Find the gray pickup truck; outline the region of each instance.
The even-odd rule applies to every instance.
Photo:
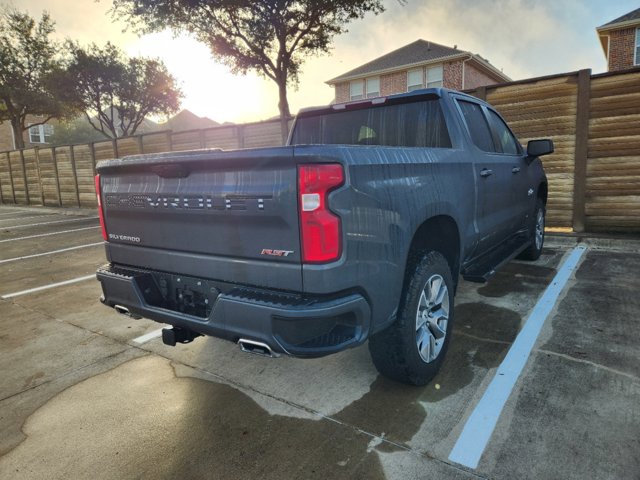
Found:
[[[487,102],[447,89],[427,89],[399,95],[303,110],[296,117],[287,146],[229,151],[203,150],[141,155],[99,162],[96,187],[108,263],[96,272],[104,293],[100,301],[121,313],[169,324],[162,334],[165,344],[187,343],[204,334],[237,342],[244,351],[272,356],[320,357],[363,344],[367,339],[374,364],[383,375],[417,386],[429,382],[441,367],[451,336],[454,315],[453,302],[460,275],[468,281],[486,281],[496,269],[515,257],[537,260],[543,247],[547,182],[539,156],[553,152],[551,140],[533,140],[525,151],[498,113]]]

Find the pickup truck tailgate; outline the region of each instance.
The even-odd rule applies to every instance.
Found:
[[[102,202],[108,241],[107,254],[112,262],[147,268],[167,269],[187,275],[197,275],[223,281],[265,286],[275,283],[294,289],[301,289],[300,248],[296,185],[296,168],[291,147],[225,152],[212,150],[136,156],[102,162],[98,166],[102,195]]]

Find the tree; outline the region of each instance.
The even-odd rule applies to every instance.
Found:
[[[62,122],[56,125],[53,135],[49,137],[48,142],[53,146],[79,144],[84,144],[104,140],[104,135],[94,129],[86,120],[83,115],[75,119]]]
[[[376,14],[383,12],[384,8],[381,0],[150,0],[114,0],[113,12],[118,17],[125,19],[141,32],[158,31],[170,26],[175,32],[187,31],[209,46],[214,56],[229,66],[234,73],[245,73],[251,69],[272,80],[277,84],[279,95],[279,109],[284,142],[288,132],[287,122],[290,116],[286,87],[290,84],[297,85],[299,73],[305,57],[329,52],[333,36],[347,31],[345,25],[354,20],[362,18],[369,12]]]
[[[64,75],[65,97],[68,102],[76,105],[85,112],[86,119],[93,128],[108,138],[114,138],[133,135],[149,115],[169,115],[179,110],[182,93],[173,77],[161,61],[147,58],[125,58],[121,50],[109,42],[103,49],[94,44],[85,49],[68,41],[68,46],[72,55],[72,59]]]
[[[63,69],[61,60],[57,53],[59,46],[49,38],[54,31],[54,23],[45,11],[38,22],[27,14],[12,10],[5,10],[0,13],[0,105],[0,122],[9,121],[13,130],[16,148],[24,148],[23,132],[31,126],[43,124],[53,118],[62,118],[71,113],[67,105],[58,98],[52,80],[53,75]],[[27,126],[27,116],[41,116],[37,121]]]

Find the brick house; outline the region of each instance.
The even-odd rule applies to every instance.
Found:
[[[32,127],[22,133],[25,144],[25,148],[31,148],[37,146],[45,146],[49,143],[49,139],[53,134],[55,126],[53,121],[46,124]],[[0,122],[0,152],[15,149],[15,141],[13,132],[9,121]],[[36,123],[42,121],[42,117],[35,116],[27,117],[27,124]]]
[[[335,88],[335,102],[340,103],[355,100],[405,92],[427,87],[443,87],[459,90],[476,88],[482,86],[511,81],[511,79],[479,55],[466,51],[458,50],[457,46],[451,47],[420,39],[364,64],[326,82]]]
[[[640,8],[639,8],[596,28],[607,61],[608,71],[618,71],[634,67],[640,65]]]

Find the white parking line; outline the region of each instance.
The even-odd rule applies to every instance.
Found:
[[[521,330],[498,369],[493,379],[468,419],[448,458],[452,461],[470,468],[476,468],[496,425],[502,410],[508,398],[526,363],[545,321],[553,309],[568,280],[576,268],[582,256],[587,248],[583,246],[577,246],[569,255],[562,264],[554,278],[534,307]]]
[[[41,218],[49,216],[54,216],[57,214],[42,214],[40,215],[34,215],[25,217],[21,217],[19,216],[14,218],[10,218],[0,219],[0,222],[7,221],[16,220],[20,220],[36,218]],[[15,214],[15,211],[11,213]]]
[[[104,244],[104,242],[99,242],[88,244],[71,247],[41,253],[23,256],[0,260],[0,264],[7,263],[15,261],[29,259],[49,255],[71,251],[86,248]]]
[[[12,211],[10,212],[0,212],[0,217],[3,217],[11,215],[18,215],[18,217],[19,219],[19,215],[22,214],[27,213],[27,212],[19,211]],[[53,213],[49,214],[44,214],[38,216],[43,216],[54,215]],[[1,218],[0,220],[9,220],[9,218]],[[28,213],[32,213],[30,212],[28,212]]]
[[[156,330],[143,335],[132,340],[134,343],[139,344],[143,344],[153,339],[158,338],[162,336],[162,328],[157,330]]]
[[[8,299],[16,297],[49,289],[67,285],[84,281],[96,278],[95,274],[89,275],[51,284],[33,288],[0,296],[0,299]]]
[[[8,215],[12,214],[29,213],[35,213],[34,210],[24,209],[11,208],[4,211],[0,212],[0,216]],[[44,211],[41,213],[49,213]],[[55,212],[51,212],[52,215]]]
[[[59,220],[47,222],[43,222],[31,224],[24,225],[6,226],[0,226],[0,229],[14,229],[31,227],[45,225],[69,222],[74,222],[86,220],[94,220],[99,218],[97,217],[82,217],[80,218],[76,218]]]
[[[86,230],[91,229],[100,228],[99,224],[98,226],[94,226],[86,227],[75,229],[61,231],[27,236],[14,238],[0,240],[0,243],[30,239],[55,235]]]

